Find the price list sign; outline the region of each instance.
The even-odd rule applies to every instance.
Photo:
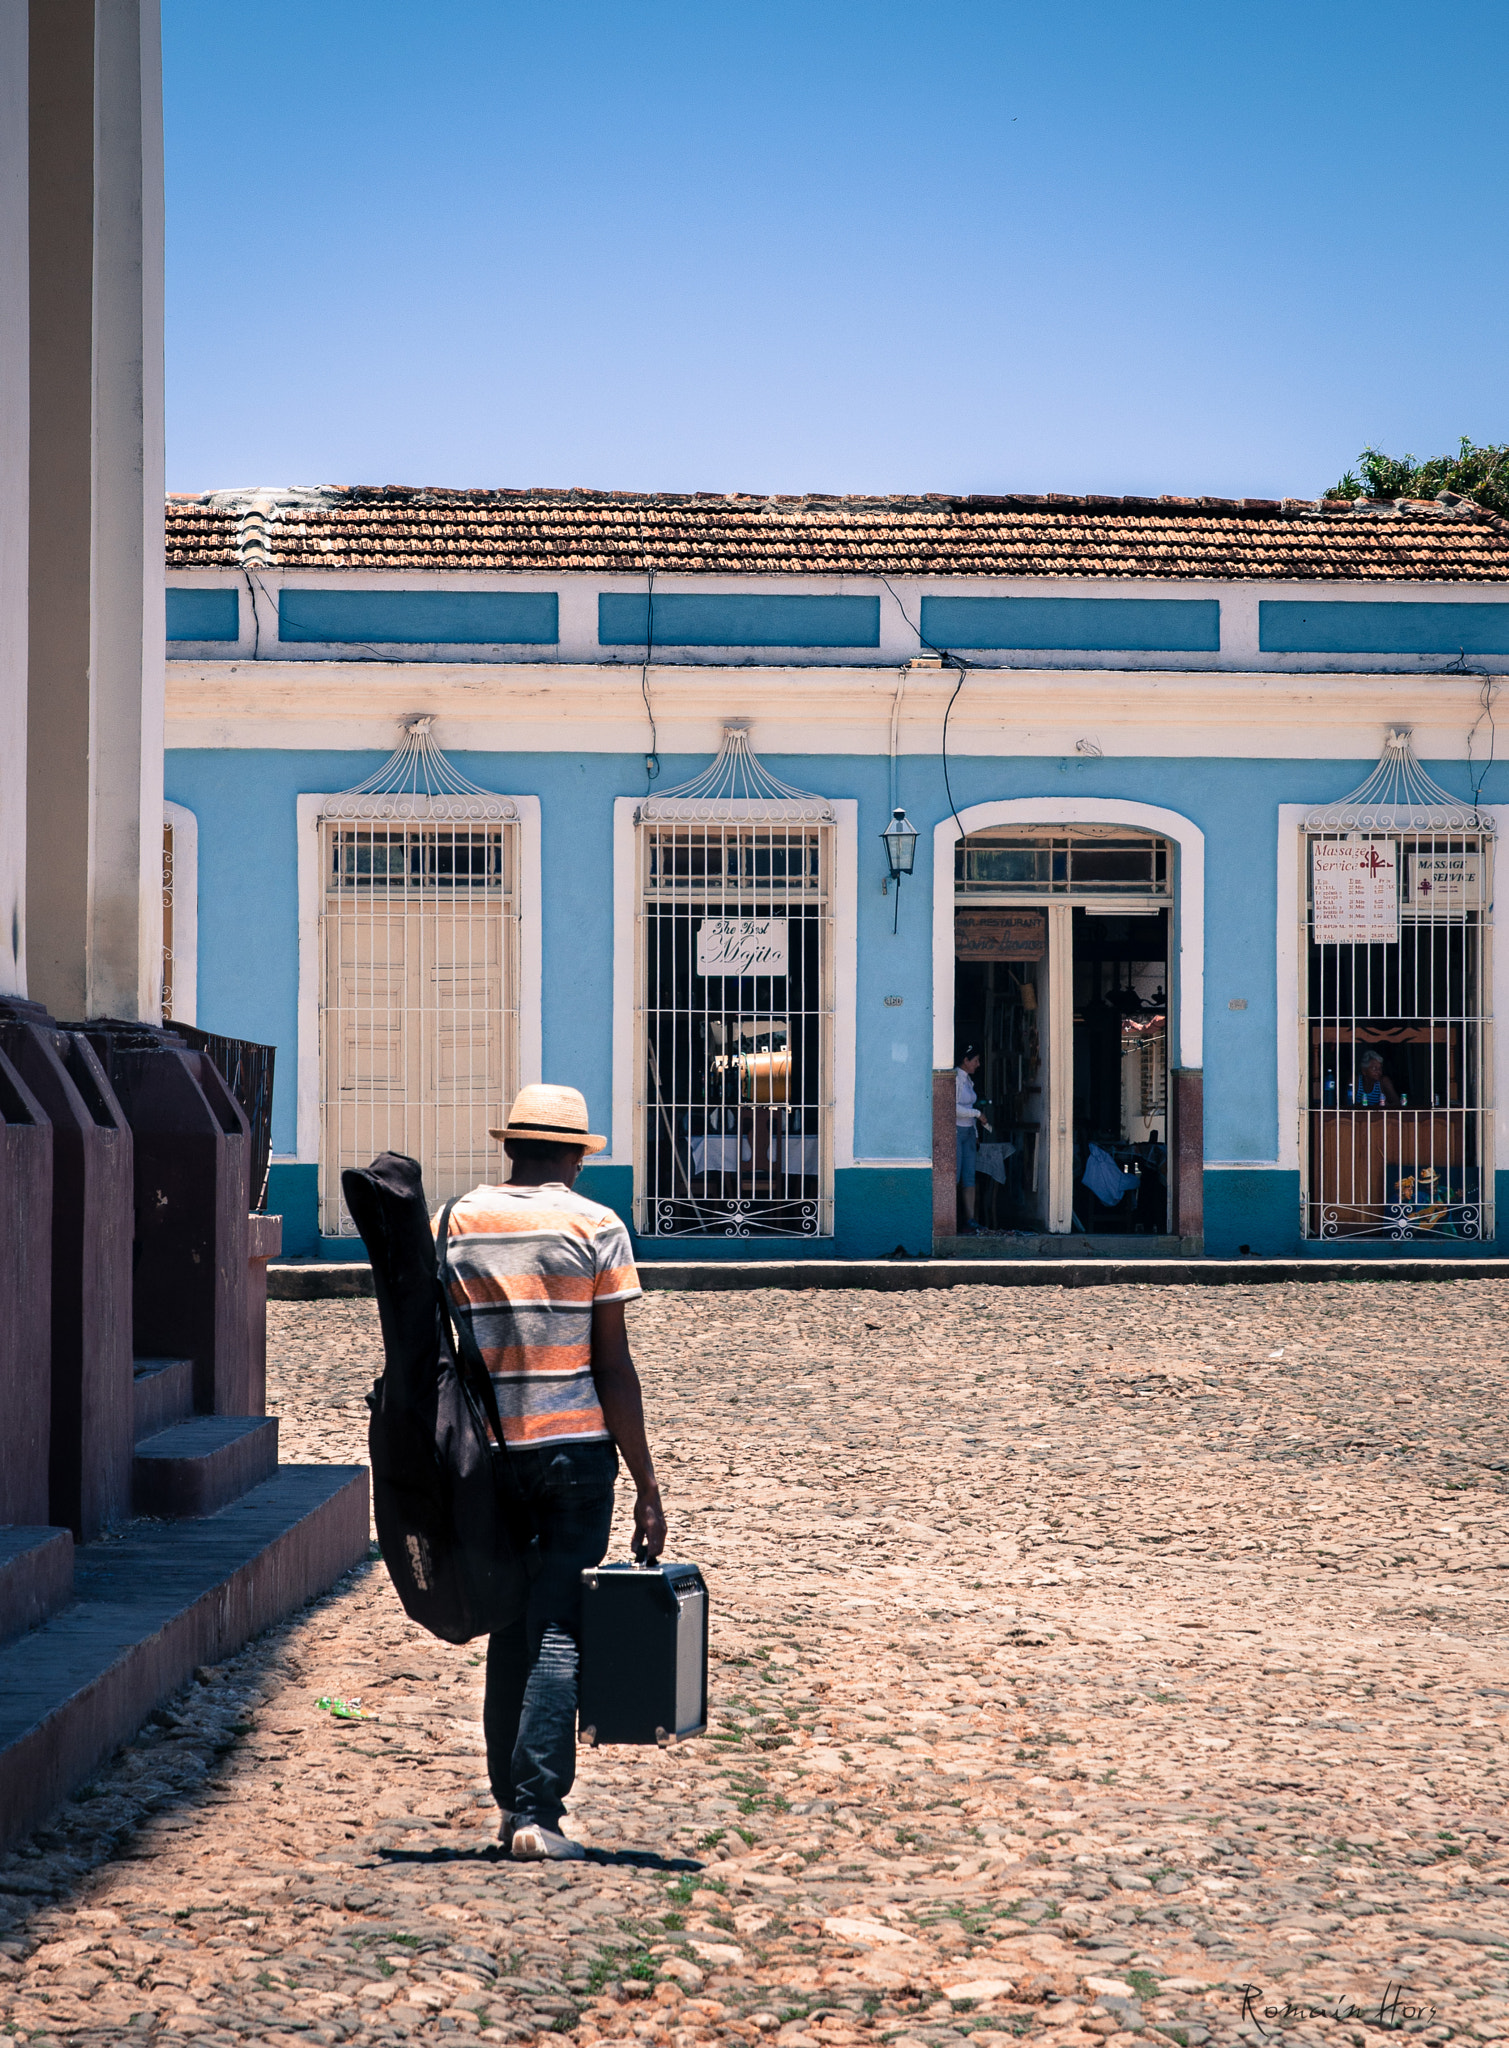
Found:
[[[1312,842],[1312,932],[1316,944],[1363,945],[1397,943],[1399,931],[1398,843],[1391,840],[1316,840]]]

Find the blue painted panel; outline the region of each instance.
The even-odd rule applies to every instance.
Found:
[[[407,644],[555,644],[558,640],[558,600],[555,592],[314,589],[284,587],[279,594],[279,638],[284,642]]]
[[[1470,654],[1509,655],[1509,604],[1378,601],[1261,601],[1259,608],[1260,651],[1279,653]]]
[[[235,587],[198,588],[169,586],[166,590],[166,637],[168,641],[236,641],[239,637],[239,590]]]
[[[636,1257],[644,1262],[788,1260],[794,1258],[876,1258],[890,1256],[899,1246],[914,1257],[931,1251],[931,1171],[923,1168],[848,1168],[835,1171],[835,1235],[824,1239],[634,1238]],[[578,1191],[614,1209],[632,1230],[632,1170],[629,1166],[586,1166],[575,1183]]]
[[[1233,1258],[1246,1253],[1259,1257],[1294,1257],[1300,1251],[1300,1177],[1297,1171],[1207,1168],[1204,1174],[1204,1233],[1206,1253],[1212,1257]]]
[[[282,1217],[281,1257],[307,1256],[319,1252],[318,1205],[318,1169],[313,1163],[272,1163],[269,1168],[267,1212]],[[365,1251],[359,1240],[354,1240],[351,1256],[365,1258]]]
[[[921,636],[927,645],[942,649],[967,649],[1218,652],[1220,645],[1220,600],[924,596],[921,607]]]
[[[656,647],[879,647],[879,597],[710,594],[658,594],[653,603],[653,637]],[[645,594],[606,593],[599,596],[599,644],[606,646],[645,646],[650,630],[650,603]]]

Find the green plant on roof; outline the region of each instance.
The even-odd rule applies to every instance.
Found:
[[[1330,498],[1356,500],[1365,497],[1379,502],[1401,498],[1434,499],[1441,490],[1459,493],[1494,511],[1509,515],[1509,444],[1475,444],[1463,436],[1457,455],[1442,455],[1420,462],[1412,455],[1393,457],[1370,445],[1361,451],[1356,471],[1349,470],[1325,495]]]

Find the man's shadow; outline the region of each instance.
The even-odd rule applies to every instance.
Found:
[[[455,1849],[444,1847],[411,1850],[380,1848],[375,1854],[381,1862],[428,1865],[467,1863],[494,1864],[513,1864],[514,1859],[496,1842],[473,1849]],[[630,1849],[610,1850],[586,1847],[585,1860],[589,1865],[635,1868],[672,1873],[693,1873],[702,1871],[706,1866],[695,1859],[664,1856],[656,1852]],[[519,1865],[524,1868],[548,1867],[544,1862]],[[555,1867],[570,1868],[572,1864],[566,1863]]]

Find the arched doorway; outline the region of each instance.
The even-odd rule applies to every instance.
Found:
[[[973,806],[939,824],[935,836],[934,1237],[956,1233],[953,1076],[956,1049],[967,1039],[982,1058],[976,1085],[991,1125],[977,1170],[978,1212],[985,1229],[1135,1241],[1151,1251],[1202,1236],[1201,1012],[1203,1001],[1203,835],[1188,819],[1158,807],[1100,799],[1017,799]]]

